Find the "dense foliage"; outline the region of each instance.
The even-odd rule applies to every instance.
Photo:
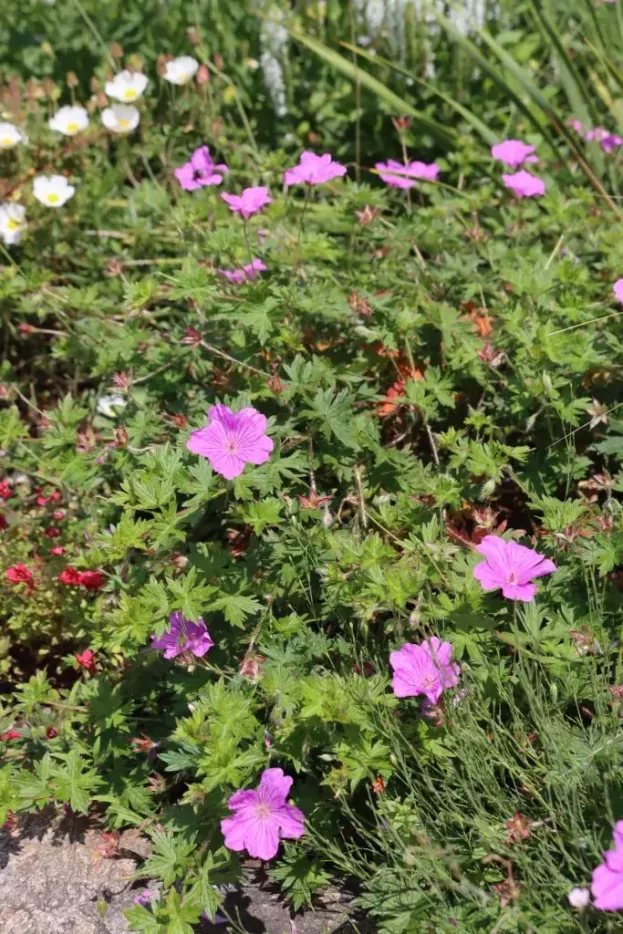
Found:
[[[536,146],[545,196],[514,200],[468,114],[453,119],[451,144],[376,99],[303,46],[288,86],[289,114],[277,113],[259,72],[244,63],[261,53],[261,30],[247,3],[198,4],[59,3],[0,11],[9,27],[1,113],[30,139],[0,153],[2,201],[25,204],[28,226],[20,244],[2,246],[0,281],[3,357],[0,388],[2,629],[0,633],[0,821],[51,803],[97,817],[111,849],[123,827],[139,826],[154,842],[139,876],[162,881],[162,897],[129,913],[133,930],[184,933],[220,906],[219,883],[239,878],[243,856],[225,847],[221,827],[233,791],[255,788],[264,769],[279,767],[294,779],[290,798],[305,815],[305,834],[285,842],[267,870],[297,910],[335,879],[347,882],[384,934],[456,931],[615,932],[622,915],[568,904],[569,890],[587,886],[623,812],[621,586],[623,455],[621,311],[612,291],[623,264],[612,155],[559,134],[554,147],[508,99],[499,104],[493,137],[520,136]],[[274,446],[268,459],[228,481],[186,446],[191,432],[206,424],[206,410],[219,403],[264,414]],[[482,539],[491,533],[535,548],[557,565],[528,603],[484,591],[473,573]],[[451,643],[461,681],[433,704],[393,693],[389,653],[434,635]],[[112,70],[141,65],[149,79],[135,133],[112,135],[99,119]],[[175,613],[204,622],[214,644],[205,654],[167,658],[152,645]],[[436,153],[440,179],[402,190],[381,184],[375,159],[420,159]],[[304,147],[348,161],[348,174],[313,187],[283,185]],[[204,143],[229,170],[220,183],[186,192],[174,173]],[[182,88],[162,80],[166,53],[195,55],[211,65]],[[33,197],[32,177],[64,174],[77,191],[54,210]],[[60,104],[87,104],[90,126],[73,137],[59,135],[46,124]],[[244,222],[220,196],[267,185],[273,202]],[[224,275],[258,258],[267,270],[233,283]],[[439,37],[439,88],[451,89],[444,42]],[[348,27],[327,2],[332,28]],[[484,116],[474,88],[468,110]],[[435,110],[426,90],[416,106]]]

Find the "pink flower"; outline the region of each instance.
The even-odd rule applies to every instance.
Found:
[[[591,890],[594,900],[593,904],[596,909],[607,911],[617,911],[623,909],[623,821],[618,821],[615,825],[613,835],[614,849],[603,852],[604,863],[597,866],[593,872]]]
[[[245,219],[249,218],[261,210],[262,206],[263,207],[273,202],[269,194],[267,186],[258,186],[244,189],[241,195],[233,195],[226,193],[222,193],[221,197],[229,206],[231,211],[239,214]]]
[[[504,596],[508,599],[529,602],[534,599],[536,588],[531,580],[557,571],[555,564],[534,550],[518,544],[513,541],[506,541],[497,535],[487,535],[475,549],[487,559],[474,567],[473,574],[485,591],[501,589]]]
[[[493,158],[506,164],[511,168],[516,168],[525,163],[533,163],[538,161],[538,157],[534,153],[536,147],[514,139],[509,139],[495,145],[491,149],[491,154]]]
[[[260,259],[253,259],[253,262],[235,270],[218,269],[218,273],[232,283],[239,284],[247,280],[251,280],[257,277],[259,273],[268,269]]]
[[[530,197],[538,197],[545,194],[546,188],[544,181],[524,170],[522,170],[514,174],[503,174],[502,179],[505,187],[511,190],[517,198]]]
[[[617,300],[623,303],[623,278],[616,281],[613,287],[614,294]]]
[[[405,165],[391,159],[384,163],[380,162],[375,165],[381,179],[389,186],[404,189],[412,188],[417,178],[435,182],[439,173],[439,166],[435,163],[429,164],[419,161],[413,161]]]
[[[572,118],[567,121],[567,125],[574,130],[579,134],[583,135],[584,129],[582,122],[578,118]]]
[[[235,812],[233,817],[226,818],[221,823],[225,846],[234,851],[247,850],[249,856],[266,860],[273,858],[277,854],[280,839],[299,839],[304,833],[304,814],[296,807],[285,802],[294,780],[285,776],[281,768],[271,768],[263,771],[258,790],[239,790],[228,800],[228,807]]]
[[[170,630],[164,632],[160,638],[152,634],[152,648],[163,651],[164,659],[172,659],[185,652],[189,652],[198,657],[204,656],[214,644],[201,617],[197,621],[196,623],[184,617],[179,610],[170,614],[169,620]]]
[[[390,664],[394,671],[392,684],[395,695],[402,698],[424,694],[431,704],[436,704],[445,690],[459,684],[460,666],[451,662],[452,645],[447,642],[441,642],[438,637],[434,636],[420,644],[406,643],[400,649],[390,654]]]
[[[273,440],[266,435],[267,418],[252,407],[244,408],[235,413],[225,405],[220,404],[210,408],[208,412],[208,425],[192,433],[187,443],[187,448],[194,453],[207,457],[214,471],[229,479],[233,479],[241,474],[246,463],[257,465],[265,463],[269,458],[274,446]]]
[[[174,174],[184,190],[191,191],[207,186],[220,185],[223,179],[223,173],[228,172],[228,167],[224,164],[214,164],[208,146],[202,146],[195,150],[189,162],[174,170]]]
[[[312,185],[324,183],[346,174],[347,170],[345,166],[333,160],[331,154],[327,153],[319,156],[310,151],[305,151],[301,154],[299,164],[285,172],[283,178],[286,186],[306,183]]]

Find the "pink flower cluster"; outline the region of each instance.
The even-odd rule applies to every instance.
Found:
[[[208,425],[192,433],[187,443],[187,447],[191,452],[206,457],[215,472],[230,480],[240,475],[247,463],[258,465],[265,463],[269,458],[274,446],[273,440],[266,435],[267,418],[252,407],[246,407],[235,413],[225,405],[220,404],[210,408],[208,412]]]
[[[325,183],[345,175],[347,171],[345,166],[333,160],[331,154],[327,153],[319,156],[310,151],[305,151],[301,154],[299,164],[285,171],[283,178],[286,186],[302,184],[315,185]]]
[[[388,186],[403,189],[410,189],[416,184],[416,180],[436,181],[440,170],[436,163],[429,164],[419,161],[413,161],[406,164],[402,164],[394,160],[390,159],[384,162],[375,163],[375,167],[380,177]]]
[[[230,282],[234,284],[240,284],[246,281],[254,279],[258,276],[260,272],[266,271],[267,267],[260,259],[254,258],[251,263],[234,270],[219,269],[218,273]]]
[[[586,130],[580,120],[573,118],[568,121],[568,126],[575,130],[578,134],[584,137],[588,141],[598,141],[605,153],[609,153],[619,146],[623,145],[623,137],[613,133],[602,127],[597,127]]]
[[[535,153],[535,146],[526,144],[519,140],[508,139],[491,147],[491,155],[496,160],[502,162],[510,168],[516,169],[525,164],[537,162],[538,158]],[[502,175],[503,184],[518,198],[539,197],[545,194],[546,186],[543,180],[523,169],[517,172]]]
[[[392,652],[390,656],[390,664],[394,672],[392,685],[395,695],[401,698],[422,695],[432,704],[436,704],[444,691],[459,684],[460,666],[451,661],[452,645],[434,636],[420,644],[406,643],[397,651]]]
[[[553,573],[556,569],[555,564],[534,550],[518,544],[513,541],[506,541],[497,535],[486,535],[476,549],[486,560],[476,565],[473,572],[474,576],[486,591],[501,589],[504,596],[508,599],[529,602],[534,599],[536,588],[532,581],[536,578]]]
[[[278,852],[280,839],[298,839],[305,833],[305,818],[303,813],[293,805],[287,803],[287,798],[293,782],[292,778],[285,776],[281,768],[269,768],[263,772],[258,790],[239,790],[228,800],[228,808],[235,813],[221,822],[225,845],[228,849],[238,852],[244,850],[252,857],[267,860],[273,858]]]
[[[228,167],[224,164],[215,164],[207,146],[203,146],[196,149],[187,163],[174,170],[174,174],[184,190],[191,191],[208,186],[220,185],[223,179],[223,174],[228,172]]]

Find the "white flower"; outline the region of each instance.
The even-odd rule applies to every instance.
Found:
[[[569,904],[574,908],[580,910],[586,908],[590,901],[590,893],[588,889],[578,887],[571,889],[567,896]]]
[[[141,97],[147,85],[148,81],[147,77],[140,72],[131,72],[128,70],[124,70],[115,75],[114,80],[106,82],[105,87],[105,91],[108,96],[123,102],[133,102]]]
[[[20,242],[24,231],[26,227],[25,212],[24,206],[19,204],[7,202],[0,204],[0,236],[5,244],[10,246]]]
[[[27,137],[18,127],[11,123],[7,122],[2,122],[0,125],[0,149],[8,149],[12,148],[21,142],[25,143],[28,141]]]
[[[113,132],[123,134],[131,132],[138,126],[140,119],[140,115],[138,109],[132,105],[119,104],[102,110],[102,122],[107,129]]]
[[[98,413],[110,418],[114,418],[117,414],[115,410],[117,408],[123,409],[127,406],[127,402],[120,394],[111,394],[102,396],[98,399],[96,407]]]
[[[49,128],[67,136],[73,136],[88,127],[89,122],[87,110],[80,106],[63,106],[52,116],[48,122]]]
[[[64,176],[56,175],[49,176],[41,175],[34,178],[33,183],[33,193],[36,199],[42,204],[56,208],[62,207],[75,193],[75,187],[69,184],[67,180]]]
[[[176,85],[185,85],[192,79],[198,70],[199,64],[197,60],[190,56],[181,56],[166,63],[164,77],[169,82]]]

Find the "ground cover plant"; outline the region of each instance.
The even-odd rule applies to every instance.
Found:
[[[384,84],[383,35],[353,50],[328,44],[347,21],[330,3],[323,36],[301,10],[239,4],[157,5],[65,5],[1,12],[9,27],[0,128],[1,195],[0,562],[3,597],[0,637],[0,819],[9,829],[22,812],[51,805],[98,820],[105,854],[114,857],[124,827],[139,827],[152,841],[127,922],[136,932],[190,932],[223,909],[221,883],[237,881],[247,858],[257,859],[296,911],[334,884],[345,885],[381,932],[616,932],[623,908],[623,851],[621,573],[623,251],[618,193],[618,72],[584,28],[586,18],[615,57],[620,5],[574,9],[567,22],[574,59],[561,76],[568,35],[551,47],[550,7],[539,33],[525,6],[502,23],[557,76],[544,100],[525,98],[525,75],[507,61],[491,103],[479,104],[490,74],[452,98],[448,31],[430,32],[439,51],[437,85]],[[286,113],[246,60],[266,52],[266,17],[296,42]],[[494,71],[494,51],[483,37],[455,39],[454,54],[478,51]],[[571,103],[576,85],[591,93],[590,119]],[[307,102],[312,75],[327,111]]]

